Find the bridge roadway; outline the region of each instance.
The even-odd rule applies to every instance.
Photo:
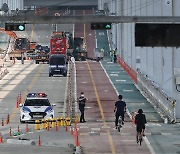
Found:
[[[70,144],[74,144],[74,140],[70,133],[65,131],[64,127],[59,128],[59,132],[56,132],[53,128],[49,131],[43,130],[35,131],[34,124],[28,124],[29,133],[25,133],[26,131],[26,124],[21,124],[19,121],[20,114],[19,113],[19,108],[16,108],[17,97],[21,92],[22,101],[25,99],[28,92],[45,92],[48,96],[49,99],[52,104],[55,103],[56,107],[54,108],[55,112],[55,117],[60,117],[65,115],[63,108],[67,106],[64,102],[67,78],[60,76],[55,76],[49,79],[48,72],[48,64],[36,64],[32,61],[26,60],[23,66],[20,61],[16,61],[16,62],[12,67],[8,67],[9,73],[0,80],[0,124],[0,133],[2,134],[4,143],[0,143],[0,153],[3,154],[12,154],[10,153],[19,154],[24,153],[25,150],[27,154],[34,153],[59,153],[60,151],[65,154],[73,153],[73,149],[67,146]],[[34,146],[18,144],[18,138],[22,138],[29,139],[37,144]],[[22,135],[10,137],[9,133],[11,128],[12,133],[18,131],[18,125]],[[38,144],[38,138],[39,134],[41,137],[41,141],[42,147],[37,146]],[[9,139],[15,139],[12,145],[7,143]],[[10,116],[10,123],[6,123],[8,113]],[[2,124],[2,118],[4,121],[4,127]]]
[[[86,107],[85,116],[87,123],[79,123],[80,139],[80,144],[81,144],[83,153],[108,153],[113,153],[111,154],[120,153],[126,153],[131,154],[138,153],[152,153],[163,154],[161,153],[173,154],[180,153],[179,148],[180,143],[179,136],[179,124],[164,124],[160,114],[156,112],[153,106],[146,100],[141,93],[136,87],[133,82],[130,78],[120,66],[119,64],[111,62],[109,55],[109,47],[108,42],[107,35],[106,31],[98,30],[95,33],[89,29],[88,24],[85,24],[86,32],[84,35],[87,39],[87,47],[89,48],[88,53],[89,57],[94,57],[94,48],[97,47],[100,49],[104,47],[105,49],[105,56],[101,63],[94,62],[90,61],[84,62],[76,62],[77,78],[77,94],[80,95],[80,92],[84,91],[86,96],[88,99]],[[135,126],[131,122],[131,121],[127,114],[125,120],[126,122],[120,134],[114,129],[114,103],[117,99],[118,93],[123,95],[128,107],[129,115],[131,115],[133,111],[138,111],[136,110],[142,107],[146,115],[148,122],[147,124],[145,141],[141,147],[136,144],[135,137]],[[77,27],[80,27],[79,23]],[[96,41],[94,44],[94,40]]]
[[[80,143],[82,147],[82,152],[87,154],[104,153],[108,154],[113,153],[111,154],[126,153],[150,153],[149,149],[148,149],[147,145],[141,146],[137,146],[135,138],[135,128],[132,124],[130,119],[126,114],[126,123],[121,133],[114,129],[115,125],[114,124],[114,104],[117,99],[117,94],[111,83],[105,73],[101,64],[95,61],[88,61],[84,62],[76,62],[76,69],[77,95],[78,97],[82,91],[88,99],[85,110],[85,118],[87,122],[78,124],[80,137]],[[88,57],[94,57],[94,49],[98,46],[94,46],[97,44],[100,47],[96,39],[97,37],[97,30],[95,34],[90,28],[89,24],[76,24],[77,29],[75,29],[75,36],[83,37],[86,38],[86,41],[88,53]],[[86,11],[82,12],[81,11],[77,12],[76,10],[76,14],[84,14],[91,13]],[[84,28],[86,33],[82,33]]]

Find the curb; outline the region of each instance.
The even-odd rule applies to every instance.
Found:
[[[7,139],[7,143],[12,144],[16,144],[29,145],[37,145],[34,143],[36,142],[31,140],[25,139],[18,139],[20,140],[16,139]]]

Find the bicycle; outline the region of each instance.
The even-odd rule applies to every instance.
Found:
[[[122,121],[123,123],[122,118],[123,117],[119,116],[117,130],[118,128],[119,133],[120,132],[122,127]]]
[[[138,138],[137,143],[139,143],[141,145],[143,141],[142,132],[142,128],[140,128],[138,132]]]

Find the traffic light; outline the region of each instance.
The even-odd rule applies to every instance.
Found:
[[[8,31],[25,31],[25,24],[23,23],[5,23],[5,30]]]
[[[91,23],[91,30],[106,30],[111,29],[111,23]]]

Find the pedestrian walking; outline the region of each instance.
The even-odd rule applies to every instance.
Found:
[[[114,51],[114,63],[116,63],[117,59],[117,47]]]
[[[75,60],[74,56],[71,56],[71,61],[74,65],[75,64]]]
[[[83,92],[81,92],[81,94],[78,100],[79,102],[79,109],[81,113],[80,119],[80,123],[86,122],[84,115],[85,107],[87,99],[86,97],[85,97]]]

